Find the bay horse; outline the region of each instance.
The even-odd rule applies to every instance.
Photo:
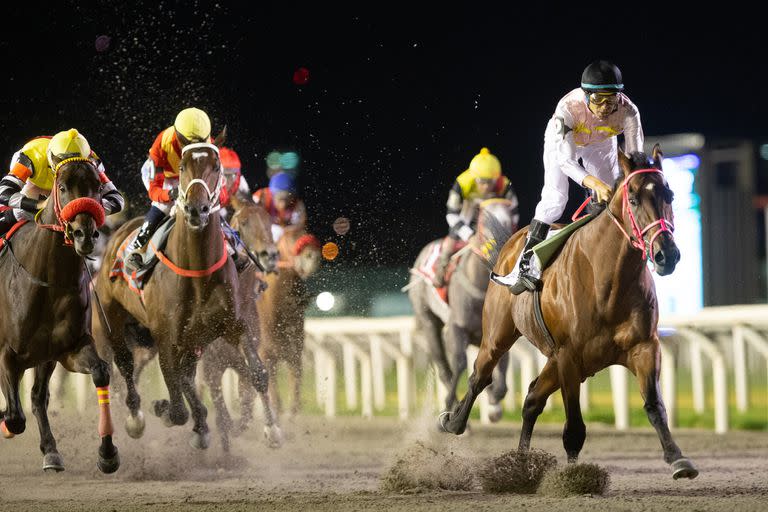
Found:
[[[90,314],[90,292],[84,259],[93,252],[98,228],[104,223],[105,213],[101,205],[99,172],[92,162],[85,158],[76,157],[63,160],[56,165],[51,195],[34,221],[15,225],[12,239],[8,234],[0,264],[0,273],[4,278],[0,291],[0,306],[4,312],[0,317],[0,388],[6,397],[7,409],[0,414],[0,430],[6,439],[25,432],[26,419],[20,403],[19,382],[26,368],[35,368],[32,396],[32,410],[38,422],[44,471],[63,471],[64,464],[51,429],[47,413],[49,398],[49,381],[57,362],[72,372],[91,374],[96,387],[99,406],[98,431],[101,441],[98,451],[97,467],[104,473],[112,473],[119,468],[118,450],[114,444],[109,394],[110,374],[109,365],[97,355],[91,331]]]
[[[436,365],[439,377],[448,390],[445,405],[446,410],[456,403],[456,390],[460,379],[467,367],[466,349],[470,344],[480,346],[483,301],[489,282],[487,255],[483,251],[483,244],[493,236],[486,228],[490,223],[484,220],[490,217],[495,220],[494,225],[511,235],[517,228],[518,215],[516,205],[508,199],[497,198],[480,202],[478,230],[469,240],[467,246],[454,256],[458,261],[448,284],[448,295],[449,301],[447,306],[439,299],[429,276],[422,275],[419,270],[430,257],[437,239],[426,245],[419,254],[412,268],[408,291],[418,328],[426,338],[431,361]],[[502,411],[500,403],[507,391],[506,374],[509,357],[505,355],[501,359],[495,371],[490,396],[490,419],[497,422],[501,417]]]
[[[239,348],[248,365],[247,381],[262,395],[264,405],[265,435],[272,447],[282,444],[282,435],[266,395],[268,382],[267,373],[256,351],[259,332],[256,305],[256,274],[252,271],[238,275],[233,261],[229,256],[220,224],[219,210],[216,206],[222,181],[222,169],[217,148],[223,140],[221,133],[213,144],[200,142],[183,147],[179,177],[179,197],[176,202],[175,221],[159,263],[140,295],[131,290],[123,279],[109,280],[110,265],[102,265],[96,287],[111,328],[102,343],[114,353],[114,360],[126,382],[126,403],[130,412],[126,422],[126,430],[131,437],[138,438],[143,435],[145,420],[140,408],[141,402],[134,380],[134,360],[125,326],[136,323],[147,329],[157,348],[161,369],[170,399],[153,401],[153,411],[167,426],[184,425],[190,417],[183,398],[189,403],[194,422],[190,445],[203,450],[211,444],[206,410],[195,387],[195,376],[198,359],[213,340],[220,337]],[[105,257],[107,261],[114,261],[119,248],[141,221],[137,219],[121,227],[110,242]]]
[[[269,374],[269,397],[273,408],[279,412],[281,405],[277,383],[277,366],[281,360],[288,364],[292,399],[291,414],[298,413],[300,406],[300,392],[303,367],[302,360],[305,333],[304,328],[304,315],[309,298],[305,282],[321,265],[320,245],[317,239],[302,229],[286,229],[278,244],[280,259],[277,263],[279,272],[266,275],[267,288],[258,301],[259,318],[261,329],[259,352]],[[204,372],[217,412],[217,425],[221,433],[223,446],[226,450],[229,445],[228,432],[233,431],[237,433],[244,431],[252,418],[253,400],[253,391],[245,386],[240,386],[241,419],[235,429],[225,403],[221,388],[222,375],[227,368],[231,368],[241,375],[242,383],[243,357],[231,348],[217,341],[216,350],[209,351],[204,357]],[[254,209],[266,212],[261,206],[254,204],[245,204],[242,209],[238,209],[233,217],[233,226],[238,228],[247,246],[257,246],[260,230],[249,229],[248,212]]]
[[[626,155],[619,150],[618,160],[623,177],[606,209],[568,238],[554,262],[544,271],[541,297],[543,317],[555,346],[550,345],[547,335],[534,318],[533,293],[514,295],[503,285],[489,285],[483,308],[483,337],[467,394],[456,406],[440,415],[439,422],[444,431],[459,434],[463,432],[472,406],[479,393],[490,383],[493,368],[521,335],[529,339],[548,359],[539,376],[531,383],[522,411],[523,421],[518,450],[528,451],[535,423],[549,396],[559,388],[564,402],[566,417],[563,433],[563,443],[569,462],[576,462],[586,437],[586,430],[579,404],[580,383],[611,364],[626,366],[638,379],[646,413],[660,440],[666,462],[672,466],[673,478],[696,478],[698,471],[690,460],[685,458],[670,434],[659,385],[661,351],[657,329],[658,307],[654,283],[646,258],[650,259],[659,275],[671,275],[681,256],[673,238],[672,194],[662,172],[662,152],[656,144],[650,161],[643,152]],[[495,264],[495,274],[506,275],[512,271],[525,242],[525,229],[503,244]]]

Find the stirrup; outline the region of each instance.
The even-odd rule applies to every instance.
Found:
[[[526,291],[534,292],[541,289],[543,283],[540,279],[521,273],[515,283],[508,288],[513,295],[518,295]]]

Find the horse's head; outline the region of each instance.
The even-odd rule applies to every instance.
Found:
[[[477,230],[477,234],[482,244],[492,243],[497,237],[508,237],[517,230],[519,217],[517,203],[505,198],[493,198],[485,200],[480,203],[479,218]]]
[[[319,240],[313,235],[307,233],[303,230],[286,230],[281,242],[285,239],[287,247],[291,254],[289,260],[293,269],[303,281],[312,275],[319,269],[321,262],[321,246]]]
[[[176,203],[183,214],[187,226],[194,231],[200,231],[206,227],[212,210],[218,202],[222,183],[222,169],[218,147],[221,142],[221,133],[213,144],[205,142],[192,143],[183,147],[179,176],[179,193]]]
[[[261,206],[249,201],[234,196],[231,201],[236,213],[232,216],[231,223],[233,228],[238,230],[244,243],[254,254],[267,272],[273,272],[277,271],[278,251],[273,239],[271,229],[271,220],[267,211]]]
[[[94,250],[96,240],[100,235],[98,228],[105,222],[105,213],[101,204],[101,183],[98,170],[90,160],[78,157],[64,160],[57,164],[55,170],[55,179],[49,203],[46,209],[52,208],[59,227],[53,229],[63,230],[66,239],[80,256],[90,255]]]
[[[624,177],[618,184],[618,188],[610,202],[609,209],[615,218],[619,219],[626,234],[631,234],[631,243],[652,259],[656,272],[660,275],[672,274],[680,258],[680,252],[675,243],[673,235],[674,223],[672,206],[673,194],[666,181],[662,172],[662,153],[658,144],[653,148],[652,159],[648,158],[644,153],[638,152],[627,155],[619,150],[619,163]]]

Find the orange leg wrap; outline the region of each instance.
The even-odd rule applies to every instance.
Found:
[[[100,437],[104,437],[106,435],[113,435],[114,431],[114,428],[111,416],[109,390],[109,386],[95,388],[97,392],[99,407],[99,419],[98,430]]]

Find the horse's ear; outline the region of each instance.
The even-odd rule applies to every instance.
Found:
[[[221,131],[215,138],[213,142],[213,144],[217,146],[218,147],[222,147],[226,139],[227,131],[226,124],[223,129]]]
[[[660,146],[657,142],[653,148],[652,153],[652,157],[654,164],[657,169],[662,169],[662,164],[663,154],[661,150]]]
[[[632,166],[629,157],[625,154],[623,150],[619,148],[618,151],[618,160],[620,168],[622,172],[625,177],[629,175],[632,171]]]

